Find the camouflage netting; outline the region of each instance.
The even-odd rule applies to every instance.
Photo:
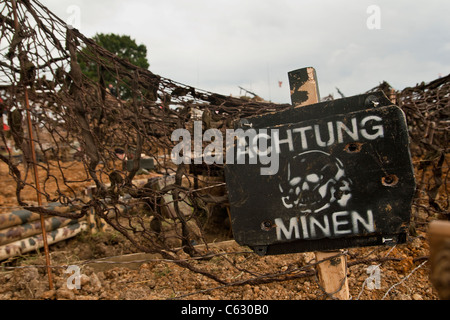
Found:
[[[126,235],[142,250],[158,251],[165,247],[160,234],[166,221],[181,221],[183,232],[178,237],[189,236],[188,220],[196,218],[196,224],[203,226],[209,216],[208,202],[225,201],[223,195],[219,200],[209,197],[203,199],[197,190],[202,187],[213,189],[219,179],[207,179],[208,174],[221,176],[221,168],[198,167],[198,176],[191,173],[196,170],[185,165],[175,166],[170,159],[170,151],[177,142],[171,142],[171,134],[177,128],[192,128],[192,120],[196,119],[203,122],[203,130],[214,127],[223,130],[231,127],[234,120],[253,114],[282,109],[289,106],[228,97],[181,84],[139,68],[107,51],[63,22],[37,1],[17,1],[17,25],[14,18],[12,2],[3,2],[1,12],[1,64],[0,83],[3,99],[2,112],[8,114],[9,136],[23,156],[23,164],[17,164],[12,151],[0,158],[8,164],[17,184],[17,203],[32,211],[55,215],[62,214],[33,206],[22,199],[22,191],[26,186],[36,188],[29,178],[32,159],[26,123],[25,90],[28,96],[38,168],[43,181],[40,191],[46,202],[58,202],[80,209],[75,213],[65,213],[66,217],[79,218],[91,209],[113,227]],[[141,169],[138,165],[147,159],[152,159],[158,176],[175,176],[175,183],[162,190],[156,185],[137,186],[134,181]],[[74,158],[84,164],[85,172],[84,178],[74,181],[65,176],[64,167]],[[94,184],[92,198],[87,201],[74,187],[84,182]],[[96,67],[98,81],[93,81],[82,74],[81,63]],[[2,131],[2,143],[6,146],[8,142],[7,131]],[[177,202],[181,196],[186,207],[180,208]],[[149,228],[148,217],[153,217],[153,229]],[[114,84],[114,94],[107,89],[109,84]],[[127,210],[131,204],[140,211]],[[125,193],[133,199],[124,200]],[[104,79],[113,79],[107,84]],[[192,241],[182,241],[188,245]]]
[[[181,245],[191,254],[195,253],[194,242],[206,242],[204,232],[216,212],[226,212],[228,202],[221,166],[193,165],[175,165],[170,158],[170,152],[177,142],[171,142],[171,133],[178,128],[192,129],[194,119],[202,121],[203,130],[214,127],[223,130],[233,127],[233,123],[243,117],[286,109],[290,104],[277,104],[251,99],[237,98],[209,92],[176,82],[135,66],[107,51],[74,29],[68,28],[65,23],[37,1],[19,0],[14,14],[13,1],[2,1],[0,8],[1,37],[0,48],[0,93],[3,100],[1,107],[7,117],[10,130],[0,129],[0,144],[6,152],[0,154],[0,160],[6,163],[17,184],[16,193],[18,205],[34,212],[77,219],[92,211],[110,226],[124,235],[141,251],[163,253],[166,258],[174,258],[172,248]],[[424,211],[428,215],[448,215],[448,146],[450,75],[432,82],[395,92],[384,82],[375,90],[385,90],[388,97],[395,96],[397,103],[406,113],[410,128],[412,150],[418,176],[418,193],[415,203],[416,213]],[[37,189],[31,177],[33,164],[27,122],[27,101],[29,101],[32,131],[41,183],[39,191],[45,203],[58,202],[75,210],[71,212],[54,211],[24,200],[23,191],[27,188]],[[65,169],[74,162],[83,163],[81,176],[76,179],[66,176]],[[138,166],[149,159],[153,160],[154,168],[146,176],[143,184],[137,182],[143,169]],[[89,64],[97,69],[97,82],[82,74],[81,64]],[[92,195],[88,197],[78,188],[91,186]],[[158,177],[171,178],[174,184],[158,183]],[[19,162],[11,146],[17,149],[22,158]],[[115,92],[107,90],[112,78]]]
[[[448,169],[450,159],[449,155],[450,103],[450,74],[426,84],[422,82],[413,87],[408,87],[400,91],[395,91],[386,81],[370,91],[380,90],[405,112],[409,131],[411,152],[416,173],[417,190],[413,205],[413,218],[417,218],[421,213],[431,217],[448,220],[450,216],[449,194],[450,190],[449,173]]]

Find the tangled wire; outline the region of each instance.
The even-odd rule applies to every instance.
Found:
[[[1,156],[1,160],[7,164],[17,184],[16,193],[18,204],[33,212],[79,219],[92,210],[109,225],[123,234],[141,251],[158,251],[168,249],[165,230],[176,231],[174,237],[182,239],[182,245],[193,251],[192,238],[194,234],[201,239],[201,232],[211,215],[211,204],[226,204],[226,194],[215,197],[198,189],[213,189],[223,175],[221,167],[175,165],[170,159],[170,152],[176,143],[171,140],[171,133],[178,128],[192,129],[192,123],[200,114],[203,132],[211,127],[223,130],[233,127],[233,122],[244,116],[284,109],[290,106],[229,97],[184,85],[154,74],[115,56],[64,23],[38,1],[5,2],[1,11],[1,66],[0,83],[4,99],[1,112],[7,114],[10,132],[1,131],[1,138],[6,150],[10,150],[10,139],[23,156],[23,166],[16,161],[13,152]],[[30,204],[23,200],[22,191],[27,187],[38,189],[35,184],[27,178],[35,161],[44,184],[36,191],[48,202],[58,202],[73,208],[72,212],[61,213]],[[139,186],[133,181],[141,170],[140,164],[144,158],[152,158],[158,177],[170,177],[176,181],[169,185],[154,182]],[[74,159],[83,163],[86,175],[75,182],[63,170]],[[77,191],[77,186],[84,183],[96,185],[89,200]],[[83,74],[80,63],[88,64],[97,70],[96,82]],[[112,79],[118,92],[111,92],[105,79]],[[30,136],[25,120],[29,111],[32,131]],[[31,144],[35,145],[37,160],[33,161]],[[214,174],[219,179],[207,179]]]
[[[419,211],[425,211],[427,216],[446,220],[450,219],[449,191],[449,153],[450,149],[448,144],[450,124],[450,74],[426,84],[422,82],[414,87],[408,87],[400,91],[395,91],[386,81],[370,91],[382,90],[389,97],[404,111],[407,121],[410,139],[410,147],[416,174],[417,187],[413,207],[415,214],[413,218],[417,218]]]

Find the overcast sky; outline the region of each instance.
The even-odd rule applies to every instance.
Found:
[[[290,103],[288,79],[287,72],[310,66],[317,70],[321,97],[331,94],[339,98],[336,87],[347,96],[363,93],[385,80],[398,90],[423,81],[427,82],[450,73],[450,0],[411,1],[401,0],[390,1],[342,0],[129,0],[40,0],[43,4],[65,21],[72,24],[88,37],[92,37],[97,33],[113,33],[131,36],[137,43],[146,45],[151,71],[161,76],[195,87],[227,95],[240,95],[239,85],[269,100],[280,103]]]

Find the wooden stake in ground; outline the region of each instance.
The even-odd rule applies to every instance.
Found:
[[[341,250],[337,251],[321,252],[315,252],[315,257],[317,262],[324,260],[323,262],[317,264],[317,269],[320,285],[325,292],[333,298],[341,300],[349,300],[349,293],[347,277],[346,259]],[[311,67],[309,67],[289,72],[290,90],[292,103],[294,107],[300,107],[320,102],[320,97],[315,69]]]

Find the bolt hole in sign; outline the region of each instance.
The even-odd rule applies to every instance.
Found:
[[[230,214],[234,238],[239,244],[248,246],[261,255],[332,250],[353,247],[388,245],[405,242],[409,226],[412,201],[415,189],[414,173],[409,148],[409,139],[405,117],[401,109],[391,103],[381,91],[367,94],[293,108],[284,111],[242,119],[234,131],[234,145],[227,148],[227,162],[225,166],[225,174],[230,202]]]

